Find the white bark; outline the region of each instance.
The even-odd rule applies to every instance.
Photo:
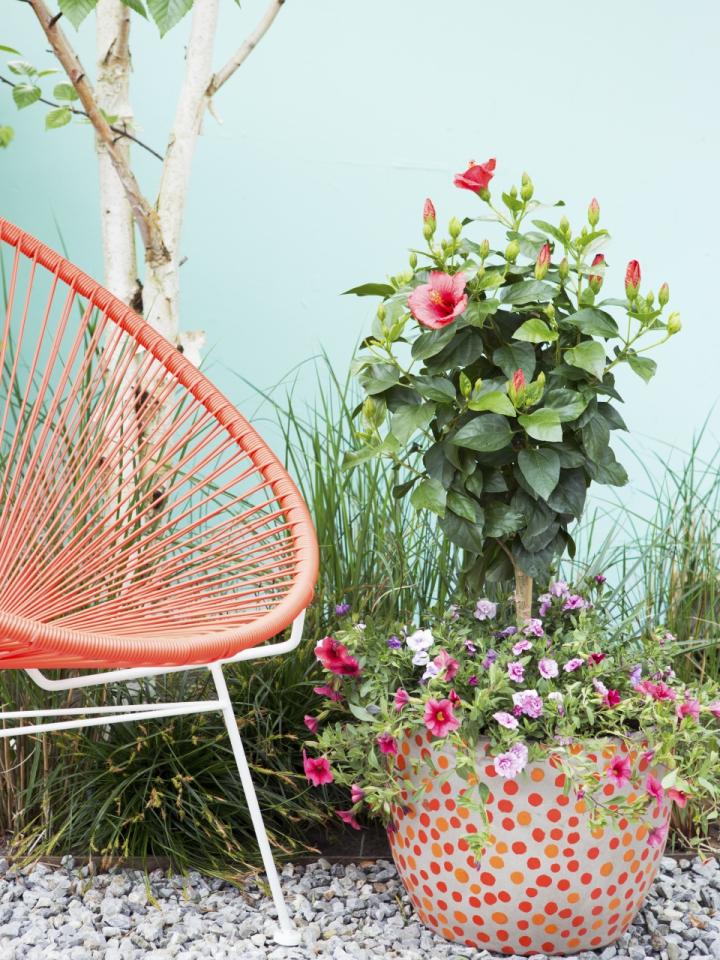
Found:
[[[137,270],[133,213],[124,187],[117,173],[105,143],[96,136],[96,146],[98,155],[102,240],[106,287],[125,303],[130,303],[136,290]],[[133,117],[129,93],[130,71],[129,33],[130,25],[130,9],[119,0],[99,0],[96,10],[96,33],[97,79],[95,90],[98,106],[109,115],[118,116],[118,125],[132,127]],[[117,148],[129,168],[130,140],[118,140]]]

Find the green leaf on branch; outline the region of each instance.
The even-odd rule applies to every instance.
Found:
[[[414,360],[424,360],[434,356],[442,350],[452,339],[457,331],[451,326],[441,330],[433,330],[422,333],[413,343],[411,352]]]
[[[454,402],[456,398],[456,391],[451,381],[445,378],[426,375],[419,375],[412,378],[414,387],[427,399],[442,403]]]
[[[191,8],[193,4],[193,0],[148,0],[148,8],[152,17],[159,29],[161,36],[165,35],[168,31],[180,21]]]
[[[557,485],[560,477],[560,462],[558,454],[553,449],[543,448],[536,449],[522,449],[518,455],[518,465],[523,476],[532,489],[543,499],[547,500]]]
[[[527,381],[531,381],[536,367],[536,360],[534,347],[530,344],[519,342],[506,345],[495,350],[492,356],[493,363],[500,368],[505,376],[510,380],[518,369],[522,370]]]
[[[398,407],[392,415],[391,420],[391,431],[401,444],[405,444],[417,431],[426,429],[435,414],[435,403],[426,403],[418,405],[409,404]]]
[[[472,553],[482,553],[484,546],[482,510],[478,510],[481,518],[478,523],[472,523],[449,510],[440,521],[441,528],[451,542]]]
[[[464,314],[465,321],[470,325],[478,327],[482,327],[486,318],[496,312],[500,305],[500,301],[496,299],[488,299],[479,301],[471,301]]]
[[[36,85],[29,82],[23,82],[17,84],[12,91],[12,97],[18,109],[23,109],[38,101],[41,96],[41,89]]]
[[[606,362],[605,348],[599,343],[595,341],[584,341],[575,347],[566,350],[564,354],[564,361],[570,365],[589,372],[599,380],[603,378]]]
[[[559,229],[553,225],[543,220],[532,220],[533,224],[539,228],[539,229],[553,237],[561,246],[565,246],[566,239]]]
[[[485,507],[485,522],[484,533],[485,537],[502,538],[510,535],[521,529],[525,523],[524,515],[511,506],[500,501],[492,501]]]
[[[365,368],[359,376],[360,383],[368,394],[373,395],[381,393],[393,386],[398,382],[400,374],[399,369],[392,364],[379,363],[372,364]]]
[[[0,125],[0,148],[7,148],[14,137],[14,129],[8,126]]]
[[[570,514],[576,518],[580,517],[584,508],[587,490],[587,485],[582,470],[564,470],[556,488],[548,500],[548,504],[551,508],[559,513]]]
[[[646,382],[649,382],[656,373],[657,365],[655,361],[650,358],[640,356],[634,353],[629,353],[626,359],[632,370]]]
[[[410,500],[412,506],[416,509],[428,509],[435,513],[441,517],[445,515],[447,496],[447,492],[444,486],[437,479],[427,478],[421,481],[412,492]]]
[[[391,296],[395,293],[394,288],[388,284],[378,283],[367,283],[344,291],[341,295],[355,295],[360,297],[371,296],[378,296],[383,298]],[[153,0],[149,0],[149,4],[152,13]]]
[[[516,410],[506,394],[498,390],[490,390],[475,397],[468,402],[468,408],[473,411],[478,412],[491,412],[507,416],[514,417]]]
[[[492,413],[488,413],[481,416],[475,417],[458,430],[451,440],[452,444],[481,452],[493,452],[501,449],[509,444],[512,438],[512,431],[507,419],[503,416]]]
[[[511,284],[503,288],[500,293],[500,298],[503,303],[510,304],[520,304],[532,301],[551,301],[557,293],[557,289],[551,284],[536,280],[530,280]]]
[[[615,320],[611,315],[594,307],[587,307],[562,319],[562,324],[570,324],[578,329],[584,334],[606,338],[614,338],[619,336],[619,331]]]
[[[20,60],[18,61],[8,61],[7,66],[11,73],[20,76],[26,76],[28,77],[37,76],[38,72],[36,68],[27,61]]]
[[[478,503],[470,498],[452,490],[447,493],[447,507],[454,513],[472,523],[477,523],[479,518],[482,519],[482,512]]]
[[[74,27],[77,29],[86,17],[94,10],[97,5],[98,0],[59,0],[58,5],[60,9]]]
[[[560,419],[556,411],[545,407],[530,414],[519,416],[518,421],[529,436],[539,441],[552,442],[562,442],[562,429]]]
[[[69,83],[59,83],[54,87],[53,94],[54,97],[59,100],[74,101],[78,100],[78,94],[74,87]]]
[[[544,399],[544,406],[556,412],[561,422],[570,422],[578,418],[587,407],[589,399],[576,391],[564,388],[556,388],[546,392]]]
[[[73,117],[69,107],[59,107],[48,112],[45,119],[45,128],[46,130],[59,128],[69,123]]]
[[[541,318],[531,318],[523,323],[512,335],[515,340],[523,341],[535,344],[555,341],[558,337],[557,331],[553,330]]]
[[[130,8],[144,17],[147,18],[147,12],[141,0],[122,0],[123,3]]]
[[[601,462],[605,456],[609,444],[610,436],[609,427],[607,422],[601,415],[596,414],[583,426],[581,432],[583,445],[588,456],[594,461]]]
[[[9,46],[0,44],[0,52],[9,53],[13,55],[21,56],[20,51],[13,48]]]

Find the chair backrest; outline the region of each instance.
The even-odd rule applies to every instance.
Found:
[[[4,320],[0,326],[0,666],[75,666],[198,663],[224,658],[279,634],[310,601],[317,571],[317,544],[307,508],[281,463],[250,425],[199,370],[128,307],[54,251],[0,217],[0,246],[5,296]]]

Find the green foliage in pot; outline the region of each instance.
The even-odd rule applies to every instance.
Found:
[[[370,333],[352,367],[367,397],[362,405],[362,447],[346,458],[349,468],[372,457],[387,457],[397,469],[411,470],[411,478],[395,486],[396,497],[410,496],[413,506],[437,513],[446,537],[464,550],[468,583],[515,578],[519,623],[529,618],[533,578],[546,577],[554,559],[574,547],[568,528],[582,513],[590,482],[623,486],[628,477],[609,444],[611,432],[626,427],[617,409],[616,368],[624,363],[647,382],[657,366],[648,353],[680,330],[678,313],[665,314],[669,296],[667,283],[656,294],[642,290],[639,262],[632,260],[625,271],[624,298],[604,297],[606,230],[598,226],[600,211],[596,199],[589,205],[586,225],[574,232],[564,215],[557,226],[542,218],[530,177],[523,175],[520,189],[512,187],[496,206],[489,189],[496,162],[491,160],[455,177],[455,185],[475,193],[486,210],[481,216],[450,220],[447,238],[438,241],[434,206],[426,200],[423,220],[426,249],[411,251],[409,269],[380,284],[367,284],[347,292],[383,297]],[[505,232],[500,247],[471,236],[478,221],[492,221]],[[422,454],[422,470],[415,465],[416,454]]]

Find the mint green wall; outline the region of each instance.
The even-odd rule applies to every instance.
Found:
[[[475,199],[451,186],[452,174],[472,158],[498,157],[497,183],[507,185],[527,167],[543,198],[564,197],[576,222],[593,194],[601,200],[602,222],[616,237],[609,249],[615,295],[620,295],[625,261],[637,256],[649,285],[669,281],[674,307],[682,311],[684,330],[659,356],[660,372],[648,387],[628,372],[620,375],[635,446],[650,438],[685,448],[719,397],[720,318],[715,305],[720,148],[718,117],[720,8],[709,0],[680,5],[665,0],[609,1],[599,6],[562,0],[553,4],[412,0],[289,0],[272,30],[216,103],[223,125],[208,117],[198,151],[186,221],[183,276],[183,326],[207,330],[210,374],[241,404],[250,394],[229,370],[267,387],[300,361],[324,348],[342,372],[372,312],[370,302],[338,297],[340,290],[404,267],[407,247],[420,241],[421,206],[426,195],[433,197],[441,221],[473,210]],[[55,244],[58,222],[70,256],[89,271],[100,274],[96,183],[90,131],[79,126],[45,134],[40,109],[17,113],[2,89],[0,120],[16,125],[17,141],[0,156],[0,208],[3,214]],[[154,27],[135,19],[134,96],[141,137],[162,148],[180,75],[186,22],[160,43]],[[16,46],[39,65],[51,63],[27,5],[1,0],[0,41]],[[261,13],[264,0],[224,1],[217,57],[220,63]],[[158,162],[142,156],[137,168],[150,191],[157,180]],[[92,63],[92,26],[85,26],[78,41],[86,64]]]

